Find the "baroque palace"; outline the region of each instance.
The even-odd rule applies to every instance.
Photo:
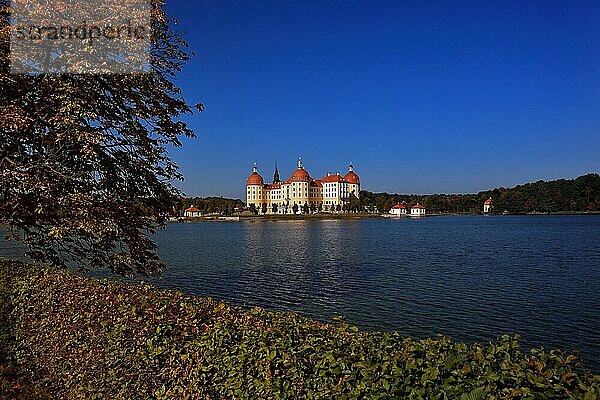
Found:
[[[276,163],[273,180],[269,185],[265,183],[255,164],[253,169],[253,173],[248,177],[246,182],[247,206],[262,214],[296,214],[323,211],[333,212],[351,210],[357,204],[360,193],[360,183],[359,176],[354,172],[353,164],[349,165],[349,170],[345,175],[328,173],[322,179],[313,179],[303,165],[302,160],[299,159],[297,168],[292,174],[290,178],[285,181],[280,180],[277,164]]]

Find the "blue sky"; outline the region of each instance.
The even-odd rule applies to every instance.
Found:
[[[600,170],[600,2],[596,1],[450,1],[181,1],[168,2],[168,11],[179,19],[179,25],[196,55],[177,80],[189,103],[204,102],[207,111],[186,119],[199,137],[172,152],[186,178],[180,185],[187,195],[243,197],[245,179],[256,161],[265,180],[271,179],[276,159],[283,177],[288,178],[301,155],[307,170],[317,179],[328,172],[345,171],[352,160],[365,190],[407,193],[464,193],[544,179],[571,177]]]

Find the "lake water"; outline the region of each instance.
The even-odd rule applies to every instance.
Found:
[[[405,336],[426,337],[443,333],[463,342],[486,341],[504,333],[521,333],[525,345],[572,350],[579,349],[586,363],[596,371],[600,371],[600,216],[472,216],[401,219],[306,221],[253,221],[234,223],[173,223],[157,234],[159,250],[169,267],[158,285],[227,301],[234,304],[292,311],[325,321],[339,315],[363,329],[394,330]],[[3,254],[11,255],[15,245],[5,245]]]

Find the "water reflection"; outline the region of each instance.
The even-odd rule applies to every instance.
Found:
[[[359,268],[358,262],[358,249],[360,245],[360,224],[345,224],[341,221],[289,221],[284,222],[244,223],[244,267],[239,280],[239,299],[249,305],[265,305],[265,300],[277,309],[308,310],[310,314],[314,312],[331,317],[343,311],[339,306],[352,288],[348,287],[347,282],[356,280],[350,276]]]

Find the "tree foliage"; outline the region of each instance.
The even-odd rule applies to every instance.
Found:
[[[361,191],[360,201],[362,206],[372,207],[376,206],[380,212],[388,212],[394,204],[404,201],[412,205],[418,202],[424,205],[428,212],[441,213],[478,213],[482,212],[484,200],[493,197],[495,212],[525,213],[534,212],[577,212],[600,211],[600,174],[587,174],[574,179],[561,179],[546,182],[542,180],[534,183],[529,183],[511,188],[498,188],[473,194],[447,194],[415,195],[376,193]]]
[[[181,145],[180,138],[184,136],[193,137],[193,133],[180,119],[181,115],[193,112],[173,80],[191,55],[183,38],[173,28],[174,21],[167,16],[161,1],[152,0],[151,73],[123,75],[59,74],[15,75],[9,73],[9,34],[7,1],[0,0],[0,123],[0,223],[10,226],[12,238],[17,238],[29,247],[29,255],[36,260],[60,267],[74,264],[80,268],[103,267],[120,274],[157,273],[164,266],[155,252],[155,245],[149,237],[164,220],[181,194],[171,184],[172,180],[181,178],[177,166],[168,155],[168,147]]]

